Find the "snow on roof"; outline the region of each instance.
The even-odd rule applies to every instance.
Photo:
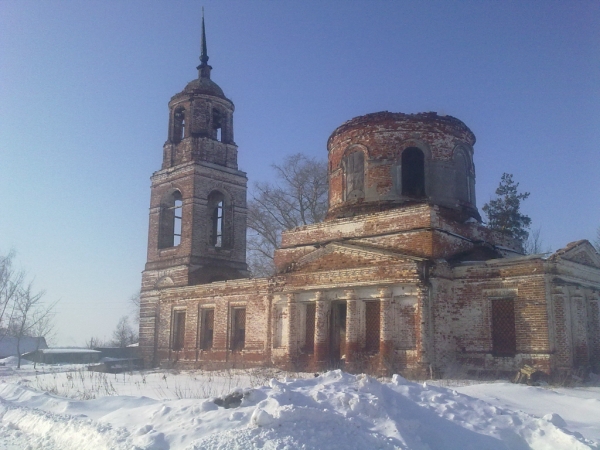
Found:
[[[60,354],[79,353],[96,354],[100,354],[100,351],[93,350],[85,348],[49,348],[45,349],[38,350],[44,354]]]

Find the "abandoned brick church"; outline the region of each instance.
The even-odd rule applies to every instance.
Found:
[[[301,370],[319,370],[335,367],[378,374],[443,375],[453,366],[472,371],[513,371],[527,363],[550,374],[575,369],[600,370],[600,256],[587,240],[575,242],[549,256],[523,255],[519,242],[483,227],[475,202],[474,134],[460,119],[431,113],[409,114],[382,112],[357,117],[339,126],[328,139],[329,212],[324,222],[285,231],[275,256],[277,275],[270,278],[249,279],[246,262],[246,174],[238,169],[233,117],[234,105],[211,79],[203,27],[203,43],[199,75],[170,100],[168,133],[161,169],[152,175],[148,254],[142,282],[140,333],[140,347],[147,365],[173,365],[184,368],[270,365]]]

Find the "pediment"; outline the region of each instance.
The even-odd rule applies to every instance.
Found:
[[[550,259],[556,260],[560,259],[570,261],[591,267],[600,268],[600,255],[588,240],[584,240],[569,243],[565,248],[559,250],[552,255],[551,255]]]
[[[424,259],[407,255],[378,248],[355,244],[341,243],[331,243],[305,255],[295,262],[291,270],[293,272],[308,272],[328,270],[350,269],[354,268],[369,267],[374,264],[381,265],[395,263],[403,261],[416,261]]]

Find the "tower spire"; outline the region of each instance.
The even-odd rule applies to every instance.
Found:
[[[202,64],[202,65],[206,65],[208,61],[209,58],[207,54],[206,35],[205,31],[204,12],[204,7],[202,7],[202,30],[201,51],[201,55],[200,60]]]
[[[202,7],[202,24],[201,47],[201,53],[200,60],[201,64],[196,68],[199,72],[199,78],[206,78],[210,79],[210,71],[212,68],[208,63],[209,57],[207,53],[206,34],[205,30],[204,13],[204,7]]]

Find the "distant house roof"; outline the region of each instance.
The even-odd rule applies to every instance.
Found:
[[[21,355],[40,349],[47,349],[48,347],[44,337],[21,337],[19,345]],[[12,356],[17,356],[17,337],[5,336],[0,339],[0,359]]]
[[[81,354],[100,354],[100,351],[84,348],[45,348],[38,351],[44,354],[72,354],[76,353]]]

